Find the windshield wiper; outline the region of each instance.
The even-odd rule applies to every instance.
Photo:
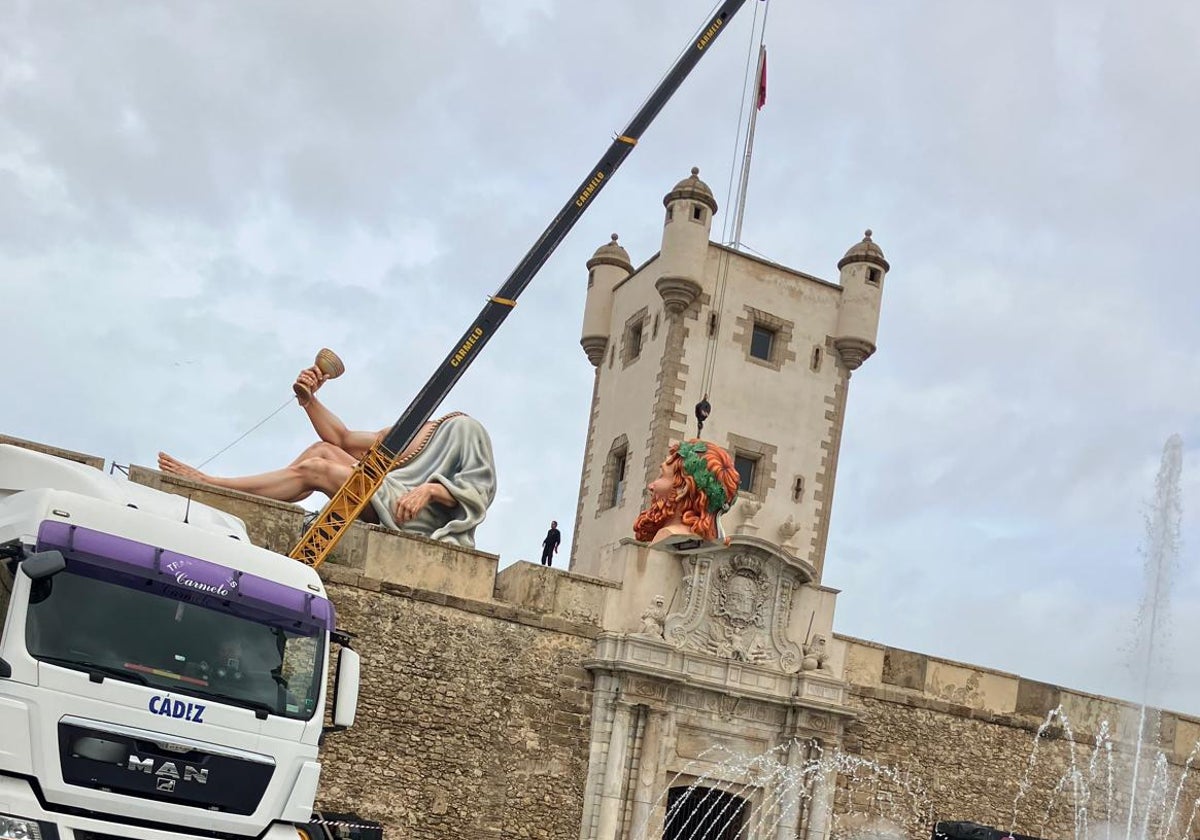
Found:
[[[249,709],[254,711],[259,719],[264,719],[269,715],[282,715],[279,710],[265,702],[212,692],[199,691],[189,688],[188,693],[193,695],[200,696],[225,704]]]
[[[86,663],[60,657],[38,656],[39,661],[45,662],[76,670],[81,670],[88,674],[93,682],[102,682],[106,675],[121,680],[149,686],[149,682],[145,676],[139,673],[130,671],[120,667],[93,663]]]

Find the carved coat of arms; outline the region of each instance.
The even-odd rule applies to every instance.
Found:
[[[776,667],[792,674],[800,668],[801,650],[785,636],[797,580],[780,559],[751,550],[734,548],[681,557],[685,575],[685,603],[681,612],[670,615],[664,624],[664,638],[675,646],[748,663]]]

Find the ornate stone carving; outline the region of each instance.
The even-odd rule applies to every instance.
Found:
[[[801,531],[801,526],[795,522],[793,516],[789,514],[786,520],[777,527],[778,535],[783,546],[793,548],[792,540],[795,535]]]
[[[630,693],[643,697],[657,699],[663,699],[667,696],[668,688],[666,685],[650,680],[639,679],[632,681],[630,688]]]
[[[794,571],[788,568],[781,557],[755,547],[735,546],[680,557],[684,567],[684,597],[682,611],[666,616],[664,638],[677,648],[699,651],[714,656],[780,669],[788,674],[801,670],[802,651],[787,635],[796,579]]]
[[[713,695],[714,703],[714,709],[722,720],[729,721],[733,719],[738,710],[741,699],[733,695]]]
[[[802,669],[806,671],[831,671],[827,664],[828,656],[825,636],[817,634],[813,636],[811,642],[803,645],[803,652]]]
[[[655,283],[656,288],[663,300],[665,309],[669,315],[679,314],[686,310],[699,295],[702,291],[701,285],[691,278],[674,276],[662,276]]]
[[[723,618],[727,624],[740,629],[753,625],[761,627],[763,622],[763,609],[771,582],[764,572],[762,559],[747,554],[736,554],[719,570],[715,584],[716,598],[712,611],[715,616]]]
[[[605,336],[586,336],[581,339],[580,343],[589,361],[594,367],[598,367],[602,361],[608,345],[608,338]]]
[[[874,353],[876,348],[874,344],[864,339],[852,337],[839,337],[834,340],[834,345],[845,367],[851,371],[855,370],[870,356]]]
[[[649,638],[662,639],[664,623],[666,616],[665,598],[661,595],[655,595],[650,607],[641,614],[642,624],[640,634]]]
[[[753,535],[757,533],[758,527],[754,520],[756,515],[761,509],[762,505],[761,501],[749,499],[742,499],[737,506],[737,511],[742,515],[742,521],[737,527],[736,532]]]
[[[799,722],[801,726],[809,729],[823,732],[829,731],[833,724],[832,718],[828,715],[818,712],[806,711],[801,714]]]

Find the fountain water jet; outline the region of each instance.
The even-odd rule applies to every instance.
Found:
[[[901,827],[916,822],[932,827],[932,804],[921,780],[896,768],[836,750],[814,750],[815,756],[799,764],[788,764],[789,750],[809,745],[798,741],[785,743],[754,756],[733,752],[723,745],[713,746],[672,776],[659,795],[647,819],[628,835],[635,840],[658,840],[650,825],[661,824],[667,828],[662,836],[674,840],[775,840],[792,805],[807,809],[820,807],[820,782],[839,779],[849,810],[834,817],[833,837],[904,837]],[[857,825],[838,826],[838,822],[853,822]]]
[[[1200,806],[1200,796],[1194,799],[1182,834],[1174,835],[1180,815],[1180,805],[1200,744],[1196,745],[1173,781],[1169,755],[1157,746],[1162,738],[1159,689],[1168,669],[1164,649],[1169,632],[1170,596],[1178,569],[1182,512],[1180,481],[1182,469],[1182,439],[1175,434],[1166,441],[1156,481],[1154,499],[1146,517],[1146,534],[1141,550],[1144,560],[1144,593],[1139,605],[1128,663],[1139,695],[1123,715],[1121,731],[1114,734],[1108,721],[1100,722],[1086,768],[1080,768],[1074,747],[1080,745],[1061,706],[1051,712],[1040,727],[1013,804],[1009,835],[1015,831],[1022,801],[1030,790],[1032,774],[1039,760],[1039,747],[1053,726],[1061,730],[1062,740],[1069,745],[1069,766],[1051,792],[1042,823],[1043,831],[1061,798],[1073,810],[1074,840],[1188,840]],[[1092,837],[1092,822],[1099,818],[1104,829],[1102,836]],[[1131,746],[1124,753],[1117,748],[1119,735]],[[1124,823],[1124,837],[1115,828],[1119,821]],[[1128,796],[1122,812],[1120,794]]]
[[[1180,484],[1182,465],[1182,440],[1179,435],[1172,435],[1165,444],[1160,468],[1156,478],[1154,503],[1146,521],[1146,541],[1143,551],[1144,557],[1145,591],[1136,620],[1136,643],[1132,653],[1131,667],[1139,673],[1140,692],[1134,760],[1130,781],[1130,804],[1126,828],[1126,839],[1135,840],[1133,829],[1148,712],[1154,699],[1151,691],[1157,687],[1153,680],[1165,676],[1166,664],[1162,659],[1162,646],[1160,636],[1169,632],[1169,599],[1178,564],[1182,510]],[[1159,722],[1156,714],[1153,729],[1157,736]],[[1145,837],[1145,825],[1138,836]]]

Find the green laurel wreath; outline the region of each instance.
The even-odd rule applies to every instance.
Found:
[[[706,494],[708,511],[712,513],[725,512],[728,500],[725,489],[709,468],[706,461],[700,456],[708,450],[703,442],[692,443],[681,442],[677,450],[685,470],[693,479],[697,487]]]

